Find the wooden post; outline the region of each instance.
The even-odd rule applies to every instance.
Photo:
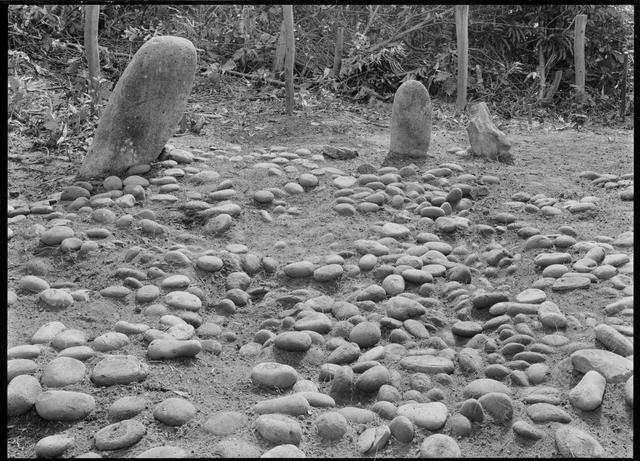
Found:
[[[294,89],[293,74],[295,58],[294,26],[292,5],[283,5],[283,11],[285,30],[286,42],[285,65],[285,81],[286,103],[286,110],[288,115],[292,115],[294,104]]]
[[[581,14],[576,16],[575,20],[574,39],[574,51],[575,73],[575,82],[579,100],[583,99],[585,92],[585,55],[584,50],[587,15]]]
[[[100,5],[85,5],[84,45],[87,58],[90,83],[90,92],[95,103],[97,103],[97,98],[98,80],[100,71],[100,67],[98,43],[98,26]]]
[[[467,93],[468,54],[468,5],[456,5],[456,26],[457,42],[458,64],[456,112],[461,113],[464,109],[466,105]]]
[[[623,121],[626,115],[626,87],[627,79],[628,57],[628,52],[624,52],[624,56],[622,74],[622,79],[620,87],[621,87],[620,108],[620,116]]]
[[[273,73],[281,72],[284,67],[284,63],[286,47],[285,32],[284,20],[281,25],[280,32],[276,49],[273,64]]]
[[[340,70],[342,57],[344,37],[344,27],[338,27],[336,41],[334,52],[334,58],[332,72],[332,76],[338,79]]]

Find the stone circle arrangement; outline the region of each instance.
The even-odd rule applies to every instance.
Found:
[[[160,157],[141,163],[136,156],[123,175],[111,175],[98,182],[82,179],[40,202],[9,201],[8,244],[37,242],[22,276],[7,287],[9,325],[19,309],[38,307],[41,314],[81,313],[93,303],[110,303],[120,317],[94,335],[75,324],[73,315],[39,324],[23,344],[8,344],[7,414],[12,422],[29,415],[60,424],[61,431],[41,438],[32,449],[37,457],[117,457],[322,457],[325,447],[344,446],[356,456],[383,456],[404,449],[407,457],[474,457],[461,449],[461,442],[486,426],[501,428],[533,447],[550,439],[559,457],[614,457],[585,421],[614,395],[624,396],[624,404],[633,407],[633,231],[584,239],[570,225],[559,225],[554,234],[544,234],[520,215],[549,219],[585,213],[606,205],[596,195],[568,200],[516,191],[506,205],[515,212],[491,213],[486,224],[473,222],[471,208],[502,180],[497,176],[477,174],[452,161],[423,169],[411,163],[399,168],[361,163],[351,172],[337,167],[336,155],[357,156],[353,150],[329,148],[323,153],[300,147],[184,149],[166,143]],[[272,255],[288,246],[284,240],[275,241],[271,253],[256,251],[251,242],[228,241],[234,230],[250,221],[266,226],[288,221],[326,205],[336,219],[364,223],[361,236],[345,248],[325,236],[327,253],[284,260]],[[399,89],[398,106],[408,90],[421,121],[414,130],[392,120],[392,153],[426,157],[431,133],[430,99],[417,81]],[[220,400],[221,409],[209,413],[209,395],[191,390],[190,385],[215,391],[226,366],[242,371],[237,386],[252,396],[245,402]],[[104,264],[100,290],[88,290],[81,279],[52,282],[67,260],[90,261],[94,257]],[[585,290],[602,291],[615,300],[600,307],[605,320],[565,313],[561,300]],[[633,173],[621,176],[585,171],[575,177],[592,188],[621,189],[619,200],[633,200]],[[513,161],[505,135],[492,127],[485,130],[498,147],[478,154]],[[281,186],[238,190],[233,180],[247,171]],[[513,284],[492,282],[516,276],[526,265],[540,276],[529,288],[514,290]],[[194,450],[188,440],[194,430],[207,437],[206,450]],[[506,248],[497,241],[510,232],[522,241],[518,248]],[[206,383],[189,380],[206,365],[215,367]],[[334,198],[331,204],[315,203],[312,194],[328,190]],[[213,168],[225,161],[236,171],[226,178]],[[163,399],[148,398],[149,382],[161,387]],[[182,389],[165,374],[171,368],[184,378]],[[176,217],[189,224],[187,233],[168,224]],[[169,444],[156,435],[175,427]],[[80,430],[88,421],[97,421],[98,431]],[[477,108],[480,118],[491,125],[486,107]],[[188,45],[177,40],[178,53],[192,53]],[[309,210],[289,204],[304,197]],[[82,166],[91,178],[91,158]],[[135,243],[118,237],[137,235]],[[216,294],[207,286],[216,280]],[[411,153],[396,146],[411,145]],[[173,52],[169,45],[159,53]]]

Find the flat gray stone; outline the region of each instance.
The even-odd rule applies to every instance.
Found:
[[[581,429],[568,425],[559,425],[555,432],[555,438],[556,446],[561,456],[565,458],[600,458],[604,456],[604,450],[600,443],[593,437],[589,434]]]
[[[279,414],[266,414],[258,417],[255,424],[256,430],[262,437],[271,442],[278,444],[289,444],[298,445],[302,438],[302,429],[299,423],[295,420],[287,416]]]
[[[443,427],[447,419],[449,413],[447,408],[442,402],[431,402],[427,403],[412,403],[399,406],[397,414],[400,416],[404,416],[410,419],[416,426],[428,429],[428,430],[435,431]]]
[[[408,370],[430,374],[443,373],[453,373],[454,365],[450,358],[428,355],[417,355],[415,356],[408,356],[401,359],[399,363],[400,366]]]
[[[49,362],[45,368],[41,377],[42,384],[48,387],[62,387],[82,381],[86,371],[86,366],[80,361],[76,359],[68,357],[58,357]]]
[[[576,289],[582,289],[589,288],[591,284],[591,280],[587,277],[575,276],[569,276],[565,275],[555,280],[551,287],[552,291],[556,291],[561,292],[568,291]]]
[[[533,421],[537,423],[557,422],[564,423],[569,423],[572,419],[570,415],[558,406],[547,403],[536,403],[527,407],[526,412],[531,419]]]
[[[633,373],[633,361],[612,352],[598,349],[582,349],[572,353],[570,357],[574,368],[578,371],[585,373],[591,370],[597,371],[606,378],[608,383],[618,383],[626,381]]]
[[[297,371],[292,367],[288,365],[272,362],[263,362],[254,366],[251,372],[251,379],[256,385],[272,388],[280,388],[285,389],[293,386],[298,379]]]
[[[96,432],[94,436],[95,441],[95,445],[98,450],[116,450],[129,447],[140,441],[146,432],[145,426],[139,421],[131,419],[126,419],[107,426]]]
[[[146,398],[135,396],[126,396],[118,399],[109,406],[107,410],[107,415],[109,420],[115,422],[127,419],[130,419],[134,417],[144,410],[147,406],[148,402]]]
[[[420,456],[423,458],[460,458],[462,455],[460,448],[455,440],[450,436],[442,434],[433,434],[425,438],[420,447]]]
[[[128,384],[146,379],[149,372],[149,366],[134,356],[128,355],[111,355],[106,357],[96,364],[93,370],[91,378],[94,383],[99,386],[109,386],[117,384]]]
[[[196,416],[196,408],[192,403],[185,399],[181,398],[168,398],[158,404],[153,411],[153,416],[158,420],[165,424],[175,426],[180,426],[185,424]]]
[[[44,419],[51,421],[73,421],[80,420],[84,418],[94,411],[96,405],[95,400],[92,396],[85,393],[80,392],[57,390],[51,390],[40,393],[35,403],[36,412]]]
[[[601,374],[594,370],[591,370],[586,373],[581,380],[568,394],[569,400],[573,406],[583,411],[592,411],[601,405],[606,387],[606,380]]]
[[[36,443],[35,448],[36,457],[48,458],[49,457],[59,457],[68,449],[72,447],[75,443],[75,439],[63,434],[56,434],[54,435],[45,437],[41,439]]]
[[[42,388],[39,382],[34,376],[28,375],[19,375],[10,381],[7,387],[7,416],[17,416],[28,412],[33,407],[39,396],[42,392]]]

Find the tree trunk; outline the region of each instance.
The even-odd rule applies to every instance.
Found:
[[[575,21],[574,49],[575,71],[575,82],[579,100],[583,100],[585,93],[585,52],[584,48],[585,42],[585,35],[587,19],[587,15],[581,14],[576,16]]]
[[[286,42],[285,65],[285,81],[286,103],[286,111],[288,115],[292,115],[294,104],[294,87],[293,74],[295,59],[294,25],[292,5],[283,5],[283,11],[285,30]]]
[[[100,67],[98,43],[98,25],[100,5],[86,5],[85,10],[84,45],[87,58],[90,83],[90,92],[95,103],[96,103],[98,84],[98,80],[100,72]]]
[[[466,105],[467,93],[468,53],[468,15],[469,5],[456,5],[456,27],[457,43],[458,65],[457,92],[456,109],[456,113],[461,113],[464,109]]]
[[[334,78],[338,78],[340,70],[343,50],[344,34],[344,27],[338,27],[336,41],[334,52],[334,59],[333,63],[332,74]]]

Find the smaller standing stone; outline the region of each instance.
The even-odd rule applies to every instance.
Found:
[[[409,80],[400,85],[394,96],[390,133],[390,145],[389,154],[404,157],[415,157],[426,158],[431,136],[431,120],[432,112],[431,101],[427,89],[419,82],[415,80]]]
[[[507,163],[513,164],[513,155],[509,152],[511,145],[506,135],[496,127],[491,118],[487,105],[483,102],[480,102],[470,108],[470,122],[467,128],[471,152],[483,157]]]

